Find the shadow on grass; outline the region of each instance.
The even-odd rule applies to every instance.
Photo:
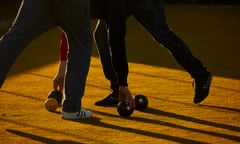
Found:
[[[79,122],[88,124],[101,127],[115,129],[122,131],[124,131],[134,133],[151,137],[163,139],[181,143],[205,143],[188,139],[184,138],[177,137],[164,134],[142,130],[132,128],[124,127],[112,124],[102,122],[99,118],[95,117],[93,117],[93,118],[81,120]],[[136,121],[139,122],[148,123],[165,126],[179,129],[186,130],[199,133],[206,134],[213,136],[227,139],[235,141],[240,142],[240,137],[222,133],[214,132],[193,128],[192,128],[177,124],[164,121],[151,119],[140,117],[135,117],[134,116],[127,118],[123,118],[123,119]],[[156,109],[150,108],[148,108],[145,112],[145,113],[169,117],[176,119],[182,120],[199,124],[204,125],[225,129],[233,131],[240,132],[240,127],[230,125],[226,124],[218,123],[204,120],[195,118],[188,116],[183,115],[164,111]],[[3,90],[1,90],[1,92],[21,96],[27,98],[34,99],[40,101],[44,101],[41,99],[37,99],[34,97],[16,93]],[[114,118],[120,118],[118,115],[92,110],[94,113]],[[0,120],[5,121],[6,121],[26,126],[31,126],[22,123],[11,120],[3,119],[9,115],[1,115]],[[20,132],[12,131],[10,132],[16,132],[16,134],[23,134],[23,136],[27,136],[28,135]],[[38,127],[40,129],[49,131],[49,129]],[[37,136],[33,136],[33,138],[37,138],[39,140],[41,139]],[[55,114],[60,115],[61,113],[59,112],[55,112]],[[41,138],[45,141],[48,140],[52,140]]]
[[[166,140],[180,143],[184,144],[188,143],[201,144],[207,144],[204,142],[198,141],[184,138],[172,136],[164,134],[158,133],[142,130],[126,127],[124,127],[107,123],[102,122],[99,118],[93,117],[93,118],[76,121],[77,122],[89,124],[95,126],[97,126],[107,128],[114,129],[126,132],[134,133],[137,134],[151,137],[155,138],[162,139]],[[95,110],[94,112],[96,112]]]
[[[208,111],[210,107],[212,111],[213,110],[220,111],[225,110],[229,112],[234,112],[239,113],[240,111],[240,109],[227,107],[225,106],[218,106],[203,104],[197,104],[199,107],[208,109]],[[153,97],[150,98],[156,100],[160,101],[159,100],[164,102],[165,101],[176,103],[183,105],[190,106],[191,106],[194,104],[182,102],[174,100],[169,100],[169,99],[167,100],[163,98],[161,98],[157,97],[159,98]],[[195,103],[194,105],[196,105]],[[239,128],[240,130],[240,127]]]
[[[93,139],[86,137],[83,135],[74,134],[68,133],[65,131],[58,130],[52,129],[48,127],[44,127],[40,126],[32,125],[25,122],[20,121],[15,119],[9,119],[5,117],[7,116],[1,116],[0,119],[0,121],[9,123],[16,124],[18,125],[27,128],[25,127],[35,128],[39,130],[40,130],[52,133],[65,135],[73,137],[77,139],[84,139],[84,141],[86,141],[96,143],[104,143],[104,141]],[[77,142],[65,140],[63,141],[58,141],[51,139],[46,139],[45,137],[41,137],[34,135],[33,135],[23,132],[11,129],[5,129],[15,134],[18,134],[22,136],[28,136],[30,138],[36,138],[36,140],[39,139],[39,141],[44,141],[55,142],[55,141],[61,143],[67,144],[67,142],[73,143],[73,144]],[[51,144],[53,143],[49,143],[47,144]]]
[[[180,79],[179,79],[172,77],[164,76],[160,75],[156,75],[142,72],[141,71],[137,72],[134,71],[130,72],[136,75],[141,75],[145,77],[146,77],[147,80],[148,77],[153,78],[157,78],[166,80],[175,82],[186,83],[191,83],[191,81]],[[239,89],[229,88],[229,86],[219,85],[213,85],[210,87],[213,87],[217,89],[229,91],[234,92],[240,93],[240,90]],[[52,79],[53,79],[53,76],[40,73],[32,72],[25,72],[25,74],[34,76],[43,78]],[[110,89],[108,87],[104,87],[102,86],[89,83],[87,83],[87,86],[93,87],[101,89],[106,89],[106,90]],[[93,67],[98,68],[100,69],[101,67],[93,65],[92,66]]]
[[[208,131],[184,126],[164,121],[157,120],[144,118],[140,117],[136,117],[132,116],[124,119],[137,121],[139,122],[155,124],[169,127],[174,128],[196,132],[213,136],[223,138],[230,140],[237,141],[235,142],[240,142],[240,137],[232,135],[215,132]],[[159,115],[178,119],[192,122],[205,125],[212,126],[219,128],[222,128],[239,132],[240,131],[240,127],[237,127],[229,125],[216,123],[187,116],[177,114],[149,108],[146,112],[146,113],[155,114]],[[115,126],[98,121],[94,121],[94,123],[93,124],[91,120],[88,124],[91,124],[99,126],[112,128],[116,129],[123,130],[127,129],[128,132],[132,132],[140,134],[141,130],[138,130],[130,128],[124,128],[119,126]],[[173,136],[168,136],[145,131],[143,135],[154,137],[167,139]],[[115,115],[103,112],[95,111],[94,112],[96,113],[107,116],[112,117],[120,117]],[[173,137],[172,139],[176,142],[185,143],[187,142],[186,139],[180,139],[176,137]],[[82,121],[80,122],[84,122],[86,121]]]
[[[38,77],[45,78],[53,80],[53,76],[48,75],[40,73],[32,72],[25,72],[25,74],[26,74]],[[101,89],[109,90],[109,88],[94,84],[87,83],[87,86],[92,87],[98,88]]]
[[[185,83],[191,83],[191,81],[180,79],[179,79],[172,77],[165,76],[159,75],[154,74],[156,75],[154,75],[150,73],[145,73],[141,71],[137,71],[139,72],[132,71],[131,73],[135,74],[136,75],[141,75],[145,77],[146,77],[147,80],[148,77],[153,78],[157,78],[166,80],[171,81]],[[222,85],[211,85],[211,87],[212,87],[223,90],[235,92],[240,93],[240,89],[229,88],[229,87]]]
[[[201,144],[207,144],[206,142],[202,142],[194,140],[167,135],[163,134],[156,133],[148,131],[140,130],[131,128],[123,127],[115,125],[102,122],[101,121],[99,118],[93,117],[92,118],[79,120],[80,121],[72,121],[74,122],[78,122],[91,125],[96,126],[113,129],[119,130],[121,131],[134,133],[147,136],[156,138],[163,139],[170,141],[176,142],[184,144],[188,143]],[[6,129],[7,131],[17,135],[29,138],[35,140],[43,142],[55,142],[64,143],[69,142],[75,143],[77,142],[69,141],[58,141],[51,139],[35,135],[34,135],[19,131],[10,129]],[[39,127],[23,123],[22,122],[9,119],[6,119],[2,117],[0,117],[0,121],[2,121],[17,124],[26,127],[31,127],[46,131],[51,132],[63,134],[67,134],[66,132],[58,131],[52,129],[41,127]],[[80,139],[79,135],[70,135]],[[93,141],[97,142],[97,140],[90,140],[88,141]]]
[[[200,119],[199,119],[192,117],[182,115],[174,113],[164,111],[152,108],[149,108],[144,112],[157,115],[165,116],[181,120],[183,120],[196,123],[205,125],[210,126],[216,127],[217,128],[221,128],[234,131],[239,132],[240,132],[240,127],[224,124],[218,123],[213,122]],[[239,140],[240,142],[240,139],[238,139]],[[238,138],[240,138],[239,136]]]
[[[21,97],[30,99],[40,101],[45,101],[43,99],[35,96],[32,96],[20,93],[10,91],[6,90],[2,90],[1,88],[0,93],[5,93],[16,96],[21,96]],[[47,99],[47,95],[46,93],[46,97]]]
[[[48,138],[41,136],[36,135],[27,133],[25,132],[20,131],[11,129],[6,129],[6,131],[16,135],[30,139],[36,141],[48,144],[83,144],[79,142],[75,142],[70,140],[56,140]]]
[[[221,106],[217,106],[211,105],[202,104],[199,106],[202,106],[208,108],[213,108],[219,110],[219,109],[222,110],[228,110],[229,111],[236,112],[240,113],[240,109],[232,108],[225,107]],[[240,129],[240,127],[238,128]],[[239,131],[240,131],[240,130],[239,130]]]

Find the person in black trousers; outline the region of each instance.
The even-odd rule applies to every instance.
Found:
[[[175,58],[180,65],[188,72],[195,81],[195,90],[194,103],[199,103],[205,99],[208,95],[211,82],[212,76],[211,72],[206,69],[203,65],[200,60],[193,56],[193,55],[186,44],[168,27],[165,16],[164,4],[164,0],[126,0],[127,14],[128,15],[132,14],[136,19],[155,39],[157,41],[168,49]],[[101,19],[98,23],[95,30],[94,34],[102,65],[105,76],[110,82],[110,86],[112,91],[107,97],[101,100],[96,102],[95,105],[100,106],[116,106],[119,100],[119,84],[126,80],[128,68],[122,69],[124,64],[126,68],[126,55],[119,51],[122,48],[115,48],[111,43],[112,38],[113,34],[109,34],[109,23],[106,22],[106,19]],[[55,80],[54,81],[58,80],[63,70],[62,71],[60,67]],[[119,61],[119,59],[123,59],[124,61]],[[54,85],[58,85],[58,83]]]
[[[193,102],[195,103],[199,103],[205,99],[208,95],[211,82],[212,76],[211,72],[206,69],[203,65],[201,61],[195,57],[193,55],[186,44],[168,27],[165,16],[164,4],[164,0],[126,0],[126,4],[127,10],[128,15],[132,14],[141,25],[152,35],[154,39],[168,49],[177,61],[191,76],[194,80],[195,88],[195,94]],[[111,63],[111,59],[115,57],[111,57],[111,52],[109,48],[108,41],[106,26],[104,20],[101,20],[95,30],[95,38],[99,52],[101,61],[103,68],[105,76],[110,82],[110,86],[113,91],[107,97],[101,100],[96,102],[95,105],[102,106],[115,106],[118,102],[118,90],[117,92],[118,85],[117,81],[119,77],[115,73]],[[113,54],[113,49],[111,49]]]

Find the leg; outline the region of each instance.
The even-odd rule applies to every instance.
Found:
[[[111,88],[113,91],[118,90],[117,79],[117,77],[114,71],[112,64],[111,52],[109,42],[108,35],[108,31],[107,26],[104,20],[99,20],[98,22],[94,33],[95,39],[97,46],[100,57],[101,62],[103,67],[103,71],[105,76],[109,81],[110,79],[111,84]]]
[[[108,33],[108,29],[106,24],[104,20],[99,20],[96,27],[94,34],[95,38],[95,42],[96,42],[102,65],[104,74],[106,78],[111,82],[110,86],[112,90],[112,93],[102,100],[96,102],[95,105],[102,106],[114,106],[117,104],[118,100],[118,90],[117,77],[115,72],[113,68],[112,62],[111,53],[109,42]]]
[[[164,7],[164,1],[162,0],[141,0],[137,2],[129,2],[127,5],[129,9],[133,14],[137,20],[157,41],[165,46],[172,54],[180,65],[194,78],[196,83],[195,94],[195,98],[194,102],[198,103],[199,102],[203,100],[208,94],[211,80],[211,75],[202,64],[200,60],[193,56],[191,52],[187,46],[179,37],[175,35],[173,31],[168,28],[166,21]],[[195,100],[199,98],[196,97],[201,97],[201,100]]]
[[[165,46],[171,53],[182,67],[186,69],[190,74],[194,78],[200,75],[201,75],[205,74],[206,70],[198,59],[194,57],[187,46],[180,38],[176,36],[172,30],[168,28],[165,17],[164,4],[163,0],[148,0],[150,1],[142,0],[146,2],[139,3],[137,6],[139,7],[129,5],[133,7],[130,8],[134,16],[137,20],[157,41]]]
[[[67,69],[65,81],[65,97],[62,108],[63,112],[67,112],[74,113],[81,112],[73,116],[67,118],[74,119],[82,118],[81,114],[82,110],[81,105],[81,99],[84,94],[85,85],[90,63],[90,59],[92,47],[92,40],[91,25],[89,7],[89,0],[55,0],[56,5],[55,10],[56,15],[61,27],[66,33],[68,39],[69,45],[69,51],[68,56]],[[86,118],[92,114],[87,113]]]
[[[16,59],[27,45],[34,39],[39,35],[44,32],[53,27],[55,23],[54,24],[53,17],[49,14],[48,7],[46,6],[50,6],[49,2],[46,0],[23,0],[17,16],[9,31],[3,36],[0,42],[0,70],[1,68],[0,75],[0,87],[1,87],[11,67]]]

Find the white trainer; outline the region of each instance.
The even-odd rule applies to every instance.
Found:
[[[83,109],[82,109],[78,112],[66,112],[62,111],[61,116],[62,114],[62,119],[70,120],[74,120],[86,118],[90,118],[91,117],[93,113],[91,111]]]

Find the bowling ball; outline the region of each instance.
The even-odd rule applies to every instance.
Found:
[[[48,98],[52,98],[57,100],[59,106],[60,104],[61,106],[62,100],[63,95],[61,91],[56,90],[52,90],[48,95]]]
[[[120,101],[117,106],[117,110],[120,116],[127,117],[128,117],[133,113],[134,109],[127,104],[126,103],[125,101]]]
[[[135,107],[136,110],[144,111],[148,106],[148,100],[146,96],[140,94],[138,95],[137,95],[134,97]]]

